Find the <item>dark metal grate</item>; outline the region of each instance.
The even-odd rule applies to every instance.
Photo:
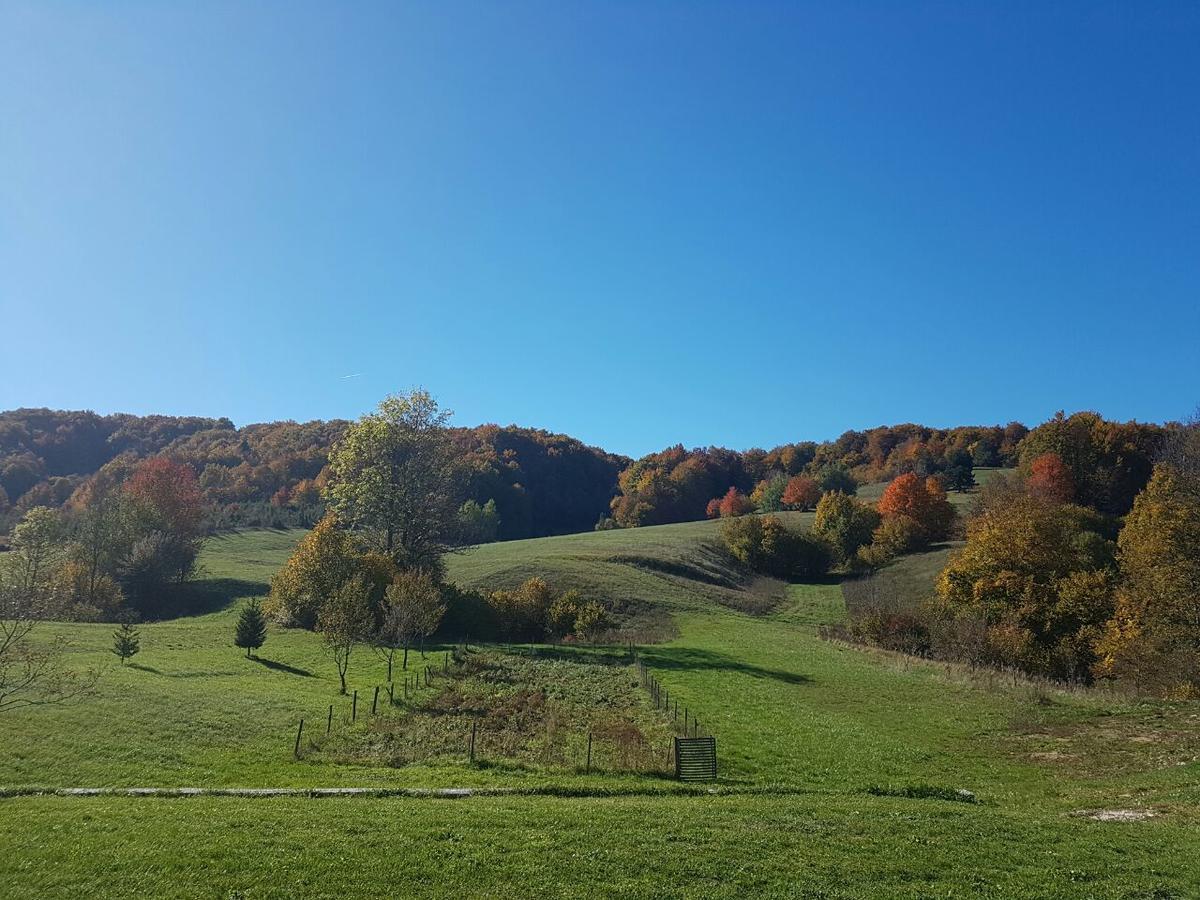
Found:
[[[675,737],[675,773],[677,779],[686,781],[713,780],[717,777],[716,737]]]

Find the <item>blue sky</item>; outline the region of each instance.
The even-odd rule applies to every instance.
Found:
[[[634,456],[669,444],[767,446],[895,421],[941,425],[1043,420],[1061,407],[1149,421],[1184,417],[1200,400],[1200,5],[1180,3],[344,3],[1,3],[0,18],[0,405],[229,416],[236,422],[357,416],[390,391],[423,384],[466,424],[491,421],[547,427]]]

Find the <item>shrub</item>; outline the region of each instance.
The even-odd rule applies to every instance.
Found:
[[[748,516],[724,521],[721,531],[723,542],[732,555],[755,571],[785,579],[800,579],[818,577],[827,573],[830,565],[830,552],[828,546],[815,536],[790,530],[775,516],[759,517]]]
[[[607,609],[595,601],[583,599],[578,591],[559,592],[540,577],[529,579],[514,590],[495,591],[486,598],[491,611],[490,619],[499,634],[504,640],[523,641],[537,641],[563,638],[573,634],[578,637],[593,638],[608,625]]]
[[[1115,571],[1114,546],[1103,534],[1111,525],[1102,515],[1080,507],[1048,503],[1020,493],[997,494],[968,524],[966,547],[953,555],[937,581],[937,613],[948,618],[964,617],[984,623],[983,643],[972,650],[983,656],[972,660],[1018,667],[1026,671],[1059,678],[1088,677],[1093,658],[1092,647],[1101,627],[1113,614],[1111,583]]]
[[[874,529],[880,524],[879,512],[839,490],[824,494],[817,506],[812,532],[817,537],[825,541],[831,548],[837,563],[844,566],[851,564],[859,548],[870,543]]]

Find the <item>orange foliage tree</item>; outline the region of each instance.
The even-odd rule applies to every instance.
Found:
[[[947,537],[954,513],[940,479],[931,476],[923,480],[913,473],[906,473],[895,478],[884,492],[878,504],[878,510],[885,521],[893,519],[904,519],[911,523],[912,549],[927,545],[934,541],[943,540]]]
[[[1026,488],[1031,495],[1043,500],[1056,503],[1069,503],[1074,499],[1075,493],[1074,480],[1070,470],[1057,453],[1049,452],[1039,456],[1032,461],[1029,475],[1026,481]]]
[[[790,508],[805,510],[815,507],[821,496],[821,491],[816,479],[806,476],[794,476],[786,484],[782,498],[784,505]]]

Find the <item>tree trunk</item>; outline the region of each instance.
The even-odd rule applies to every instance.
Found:
[[[389,649],[387,656],[387,682],[392,682],[393,670],[393,665],[394,651]]]

